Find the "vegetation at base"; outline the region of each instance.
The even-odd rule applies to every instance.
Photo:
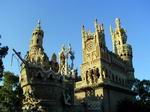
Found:
[[[3,75],[4,67],[2,59],[7,55],[8,51],[8,46],[5,46],[1,47],[1,42],[0,44],[0,82],[2,79]]]
[[[4,72],[3,79],[3,84],[0,89],[0,112],[21,112],[21,105],[22,95],[22,91],[19,84],[19,77],[8,71],[6,72]]]
[[[128,99],[124,99],[119,102],[118,101],[117,112],[150,112],[150,80],[145,80],[139,81],[141,80],[136,79],[134,84],[133,85],[133,91],[137,92],[137,95],[136,95],[134,100]]]

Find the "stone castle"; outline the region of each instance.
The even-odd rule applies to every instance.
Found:
[[[39,22],[32,34],[32,37],[30,43],[29,50],[23,60],[16,51],[16,53],[22,61],[20,81],[24,96],[22,108],[24,112],[115,112],[118,101],[125,98],[131,98],[134,96],[134,92],[131,91],[131,85],[134,78],[134,69],[132,63],[132,49],[131,45],[127,44],[127,35],[125,29],[121,27],[120,21],[117,17],[116,22],[116,27],[114,31],[110,26],[110,32],[112,37],[113,51],[108,50],[105,41],[105,37],[103,24],[99,24],[97,20],[95,22],[95,32],[86,32],[84,26],[82,28],[82,52],[83,62],[81,66],[81,74],[77,76],[77,71],[78,70],[74,69],[73,62],[75,57],[70,44],[68,47],[63,46],[59,54],[59,62],[57,61],[57,57],[54,52],[50,59],[44,51],[43,45],[43,41],[44,33],[41,27]]]

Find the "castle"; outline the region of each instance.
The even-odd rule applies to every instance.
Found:
[[[134,69],[132,63],[132,49],[131,45],[127,44],[127,35],[125,29],[121,27],[120,21],[117,17],[116,21],[116,27],[114,31],[110,26],[111,37],[112,35],[113,52],[109,51],[106,45],[105,41],[105,37],[103,24],[98,24],[97,19],[95,22],[95,33],[86,32],[84,26],[82,28],[82,52],[83,62],[81,66],[81,75],[77,77],[77,70],[73,68],[74,53],[72,49],[70,44],[67,49],[64,45],[59,54],[59,62],[57,61],[57,57],[54,52],[50,60],[47,55],[44,51],[43,45],[43,41],[44,33],[40,25],[40,21],[32,33],[32,37],[30,43],[29,50],[26,55],[24,59],[23,59],[16,53],[20,58],[22,60],[20,81],[24,96],[22,108],[24,112],[32,111],[39,112],[115,112],[117,104],[117,102],[126,97],[131,98],[134,96],[134,92],[131,91],[131,84],[134,77]],[[71,64],[68,63],[68,60],[71,60]]]
[[[104,112],[115,112],[118,100],[119,101],[127,97],[131,97],[135,94],[131,91],[131,85],[132,81],[134,78],[134,69],[132,63],[132,49],[131,45],[127,44],[127,37],[125,29],[121,27],[120,19],[117,18],[115,22],[116,23],[116,27],[114,31],[113,31],[112,27],[110,27],[111,37],[112,35],[113,52],[109,51],[106,45],[105,41],[105,37],[103,24],[98,24],[98,22],[96,19],[95,23],[95,31],[94,33],[88,32],[86,32],[84,26],[82,28],[82,52],[83,62],[81,66],[81,81],[76,82],[75,87],[75,95],[76,99],[81,101],[85,99],[90,99],[85,101],[89,107],[89,111],[99,111],[100,109],[95,107],[100,107],[99,100],[99,99],[103,100],[103,106]],[[94,101],[93,99],[92,101],[91,97],[95,97]]]

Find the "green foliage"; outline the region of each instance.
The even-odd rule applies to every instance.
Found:
[[[22,93],[19,83],[19,77],[14,75],[13,73],[9,72],[4,72],[3,86],[1,87],[0,92],[0,112],[21,112],[21,105]]]
[[[130,99],[125,99],[119,102],[118,101],[117,112],[150,112],[150,80],[145,80],[139,81],[141,80],[136,79],[134,82],[132,90],[136,92],[137,92],[137,94],[134,101]]]
[[[136,99],[141,101],[144,102],[150,101],[150,80],[145,80],[139,81],[141,80],[136,79],[134,85],[133,83],[133,88],[132,88],[136,93],[137,91],[137,94]]]
[[[0,80],[2,80],[3,75],[4,67],[2,59],[3,58],[7,55],[8,51],[8,47],[7,46],[3,46],[3,47],[0,47]],[[0,45],[1,46],[1,42]]]

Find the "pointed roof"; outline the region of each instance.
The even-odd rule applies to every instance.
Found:
[[[37,24],[33,32],[33,34],[37,32],[39,32],[43,34],[44,34],[43,30],[41,28],[41,22],[42,21],[38,20]]]

